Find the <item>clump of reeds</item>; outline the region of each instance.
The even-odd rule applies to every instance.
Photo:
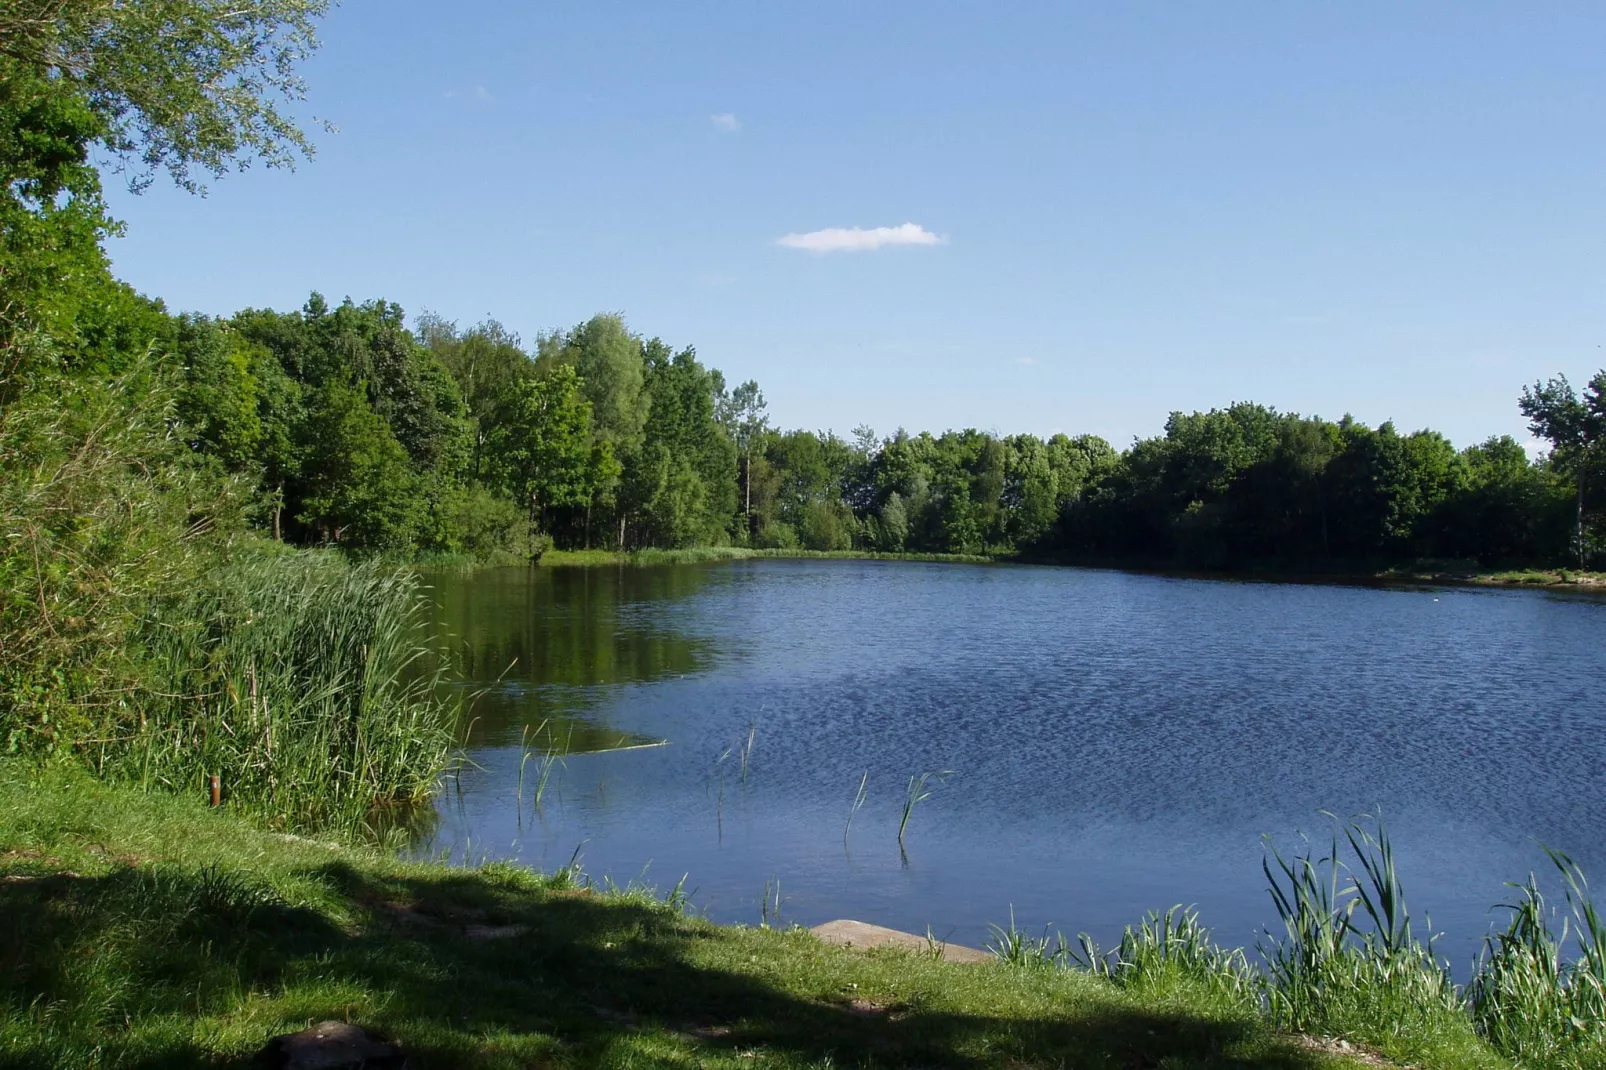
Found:
[[[1284,932],[1261,949],[1267,965],[1265,988],[1267,1009],[1283,1028],[1335,1036],[1363,1036],[1375,1043],[1385,1038],[1397,1040],[1440,1032],[1450,1018],[1463,1022],[1461,1000],[1446,965],[1433,956],[1431,936],[1425,945],[1414,934],[1390,840],[1380,821],[1374,834],[1356,822],[1344,827],[1344,837],[1354,857],[1354,868],[1344,863],[1336,835],[1326,856],[1318,857],[1309,851],[1288,860],[1270,846],[1263,867]]]
[[[141,629],[142,659],[155,677],[131,699],[138,714],[109,725],[102,735],[79,745],[100,773],[176,790],[198,790],[207,775],[221,776],[227,801],[284,827],[370,832],[397,824],[380,812],[418,803],[430,795],[450,753],[455,713],[438,696],[437,673],[423,669],[415,619],[420,595],[412,575],[377,563],[353,565],[332,553],[261,555],[215,568],[183,594],[154,604]]]
[[[1489,937],[1466,994],[1476,1028],[1499,1050],[1523,1065],[1567,1068],[1603,1065],[1606,1054],[1606,928],[1588,892],[1583,873],[1567,854],[1547,851],[1563,882],[1567,913],[1562,916],[1559,934],[1552,927],[1552,917],[1534,874],[1516,888],[1516,901],[1502,905],[1512,912],[1507,930]]]
[[[536,771],[533,788],[533,807],[539,811],[555,768],[562,763],[562,757],[566,750],[561,751],[551,746],[538,752],[529,746],[530,727],[526,725],[521,733],[521,756],[516,794],[521,814],[526,771],[526,766],[533,757],[536,761]],[[544,720],[535,730],[534,735],[539,736],[546,730],[548,722]]]
[[[990,925],[991,936],[985,945],[1000,961],[1013,966],[1030,968],[1051,967],[1066,960],[1067,949],[1061,936],[1057,947],[1051,942],[1050,927],[1046,927],[1042,935],[1035,937],[1017,926],[1014,911],[1011,905],[1008,929],[995,925]],[[928,944],[932,941],[928,930]]]
[[[1152,910],[1135,928],[1127,925],[1117,948],[1105,954],[1087,933],[1081,933],[1074,948],[1061,942],[1060,959],[1106,977],[1124,987],[1151,986],[1179,982],[1202,985],[1242,1005],[1259,1005],[1261,978],[1250,965],[1242,949],[1226,949],[1215,944],[1195,909],[1177,904],[1163,914]]]
[[[1391,842],[1380,820],[1373,831],[1362,823],[1349,823],[1324,852],[1309,849],[1288,859],[1269,844],[1263,867],[1282,928],[1261,943],[1258,969],[1241,950],[1216,945],[1194,909],[1177,906],[1126,928],[1118,948],[1105,952],[1085,933],[1075,946],[1015,929],[995,929],[993,951],[1008,963],[1082,968],[1124,987],[1204,986],[1237,1012],[1263,1012],[1284,1030],[1358,1041],[1412,1065],[1494,1065],[1493,1049],[1526,1065],[1582,1068],[1606,1065],[1606,928],[1587,897],[1582,876],[1565,856],[1553,855],[1565,879],[1571,916],[1558,938],[1546,924],[1543,902],[1532,879],[1522,887],[1508,932],[1492,942],[1467,993],[1459,990],[1432,949],[1435,937],[1419,938],[1407,905]],[[1577,933],[1577,953],[1567,956],[1568,932]]]

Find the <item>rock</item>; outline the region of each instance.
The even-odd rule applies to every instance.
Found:
[[[339,1021],[327,1021],[296,1033],[277,1036],[270,1040],[256,1061],[259,1066],[276,1070],[405,1070],[407,1064],[403,1050],[361,1027]]]
[[[936,952],[945,961],[967,963],[989,962],[995,957],[987,952],[972,948],[942,943],[933,944],[927,937],[852,920],[843,919],[828,922],[810,929],[822,942],[857,948],[892,947],[919,953]]]

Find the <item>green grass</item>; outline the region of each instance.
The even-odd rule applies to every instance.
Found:
[[[1277,1035],[1257,1014],[1184,977],[1148,986],[1121,986],[1087,972],[948,964],[921,954],[852,951],[822,945],[804,930],[719,927],[685,914],[639,888],[605,895],[580,887],[573,871],[543,878],[504,864],[464,870],[272,833],[200,802],[92,780],[78,771],[11,762],[0,770],[0,1067],[216,1066],[246,1059],[271,1036],[329,1018],[353,1020],[399,1039],[417,1067],[822,1067],[831,1066],[1315,1068],[1345,1063]]]
[[[1376,574],[1376,579],[1410,583],[1433,582],[1446,582],[1487,586],[1569,586],[1590,587],[1606,584],[1606,573],[1566,568],[1518,568],[1499,570],[1484,570],[1471,563],[1464,568],[1430,567],[1419,564],[1384,570]]]
[[[1606,573],[1581,571],[1574,569],[1522,569],[1499,572],[1480,573],[1471,578],[1474,582],[1501,585],[1505,584],[1526,585],[1570,585],[1589,586],[1606,584]]]

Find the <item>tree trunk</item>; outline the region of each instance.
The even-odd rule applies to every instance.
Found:
[[[1577,492],[1576,513],[1576,537],[1577,543],[1578,565],[1580,572],[1585,568],[1584,513],[1585,476],[1583,464],[1580,463]]]

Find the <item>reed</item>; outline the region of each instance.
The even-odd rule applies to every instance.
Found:
[[[1489,937],[1467,990],[1467,1002],[1477,1029],[1500,1051],[1521,1064],[1569,1069],[1606,1064],[1606,931],[1580,868],[1567,855],[1546,849],[1562,881],[1567,911],[1561,917],[1559,934],[1551,927],[1555,912],[1549,909],[1534,874],[1518,886],[1515,901],[1501,905],[1511,913],[1507,930]]]
[[[940,782],[950,773],[946,770],[938,773],[924,772],[910,777],[906,789],[906,793],[899,824],[897,838],[901,849],[904,844],[906,830],[915,807],[921,802],[929,798],[931,793],[927,786],[930,781],[934,779]]]
[[[995,925],[989,925],[991,936],[986,945],[986,949],[996,956],[1000,961],[1011,966],[1029,968],[1048,968],[1063,960],[1063,939],[1059,948],[1051,947],[1050,927],[1045,927],[1043,935],[1036,938],[1018,928],[1012,905],[1008,929]],[[931,937],[928,930],[928,945]]]
[[[415,624],[420,595],[413,576],[376,563],[352,565],[332,553],[256,555],[215,568],[179,596],[153,603],[139,631],[141,661],[149,677],[122,716],[76,746],[100,775],[178,791],[199,791],[208,774],[221,776],[227,804],[284,828],[376,835],[404,827],[406,809],[431,795],[451,751],[455,710],[438,697],[438,672],[425,669]]]
[[[750,761],[756,737],[756,722],[751,722],[745,740],[738,745],[738,752],[740,760],[740,777],[743,784],[747,781]]]
[[[531,758],[537,758],[537,773],[534,786],[533,805],[538,812],[541,808],[545,792],[555,767],[562,764],[562,755],[568,751],[568,745],[562,752],[551,746],[544,750],[538,751],[531,748],[528,741],[531,734],[529,726],[525,725],[521,732],[521,756],[516,794],[521,814],[526,767]],[[535,728],[534,735],[539,736],[547,729],[549,721],[544,720]]]
[[[867,788],[868,770],[864,770],[844,828],[844,847],[847,847],[849,834],[854,817],[867,800]]]
[[[778,876],[767,880],[760,902],[761,928],[779,928],[781,924],[781,913],[783,901],[781,894],[781,882]]]
[[[1445,964],[1433,956],[1431,936],[1425,945],[1415,937],[1389,838],[1380,820],[1375,834],[1355,821],[1345,826],[1344,836],[1355,863],[1346,864],[1336,834],[1325,857],[1308,852],[1286,860],[1270,845],[1263,866],[1284,932],[1261,949],[1268,969],[1264,984],[1268,1011],[1279,1027],[1323,1035],[1360,1038],[1398,1055],[1419,1055],[1419,1046],[1435,1037],[1468,1031],[1463,1005]]]

